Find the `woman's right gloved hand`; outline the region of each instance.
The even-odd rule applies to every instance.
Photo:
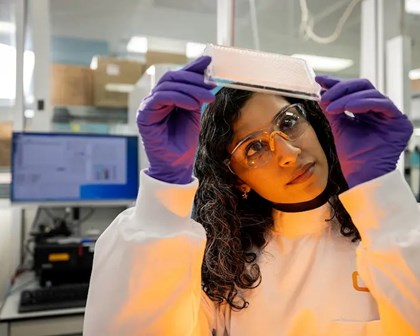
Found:
[[[152,177],[168,183],[185,184],[192,182],[192,173],[195,155],[197,147],[200,128],[201,108],[204,103],[210,103],[215,99],[214,95],[210,90],[216,86],[204,83],[204,72],[211,61],[210,56],[202,56],[178,71],[170,71],[164,74],[152,91],[142,102],[137,113],[137,125],[143,141],[150,165],[147,174]]]

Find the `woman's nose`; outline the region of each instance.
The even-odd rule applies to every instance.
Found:
[[[274,152],[280,166],[283,167],[287,167],[295,165],[297,159],[301,152],[300,148],[295,146],[289,141],[280,136],[274,136],[275,144],[275,148]]]

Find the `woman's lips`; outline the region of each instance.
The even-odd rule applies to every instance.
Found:
[[[288,185],[302,183],[308,180],[313,175],[315,166],[315,163],[311,162],[311,163],[306,164],[297,170],[296,171],[293,175],[289,182],[287,183]]]

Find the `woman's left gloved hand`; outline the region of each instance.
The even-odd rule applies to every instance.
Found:
[[[404,114],[394,105],[390,99],[383,95],[366,79],[358,79],[343,81],[327,76],[317,76],[316,80],[325,90],[322,95],[320,104],[331,126],[342,171],[350,188],[354,186],[381,176],[396,169],[396,165],[400,155],[405,149],[413,131],[413,126]],[[355,118],[345,115],[345,111],[353,113]]]

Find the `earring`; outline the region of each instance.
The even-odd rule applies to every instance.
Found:
[[[245,187],[244,189],[243,187],[242,191],[243,191],[242,197],[245,201],[248,197],[248,192]]]

